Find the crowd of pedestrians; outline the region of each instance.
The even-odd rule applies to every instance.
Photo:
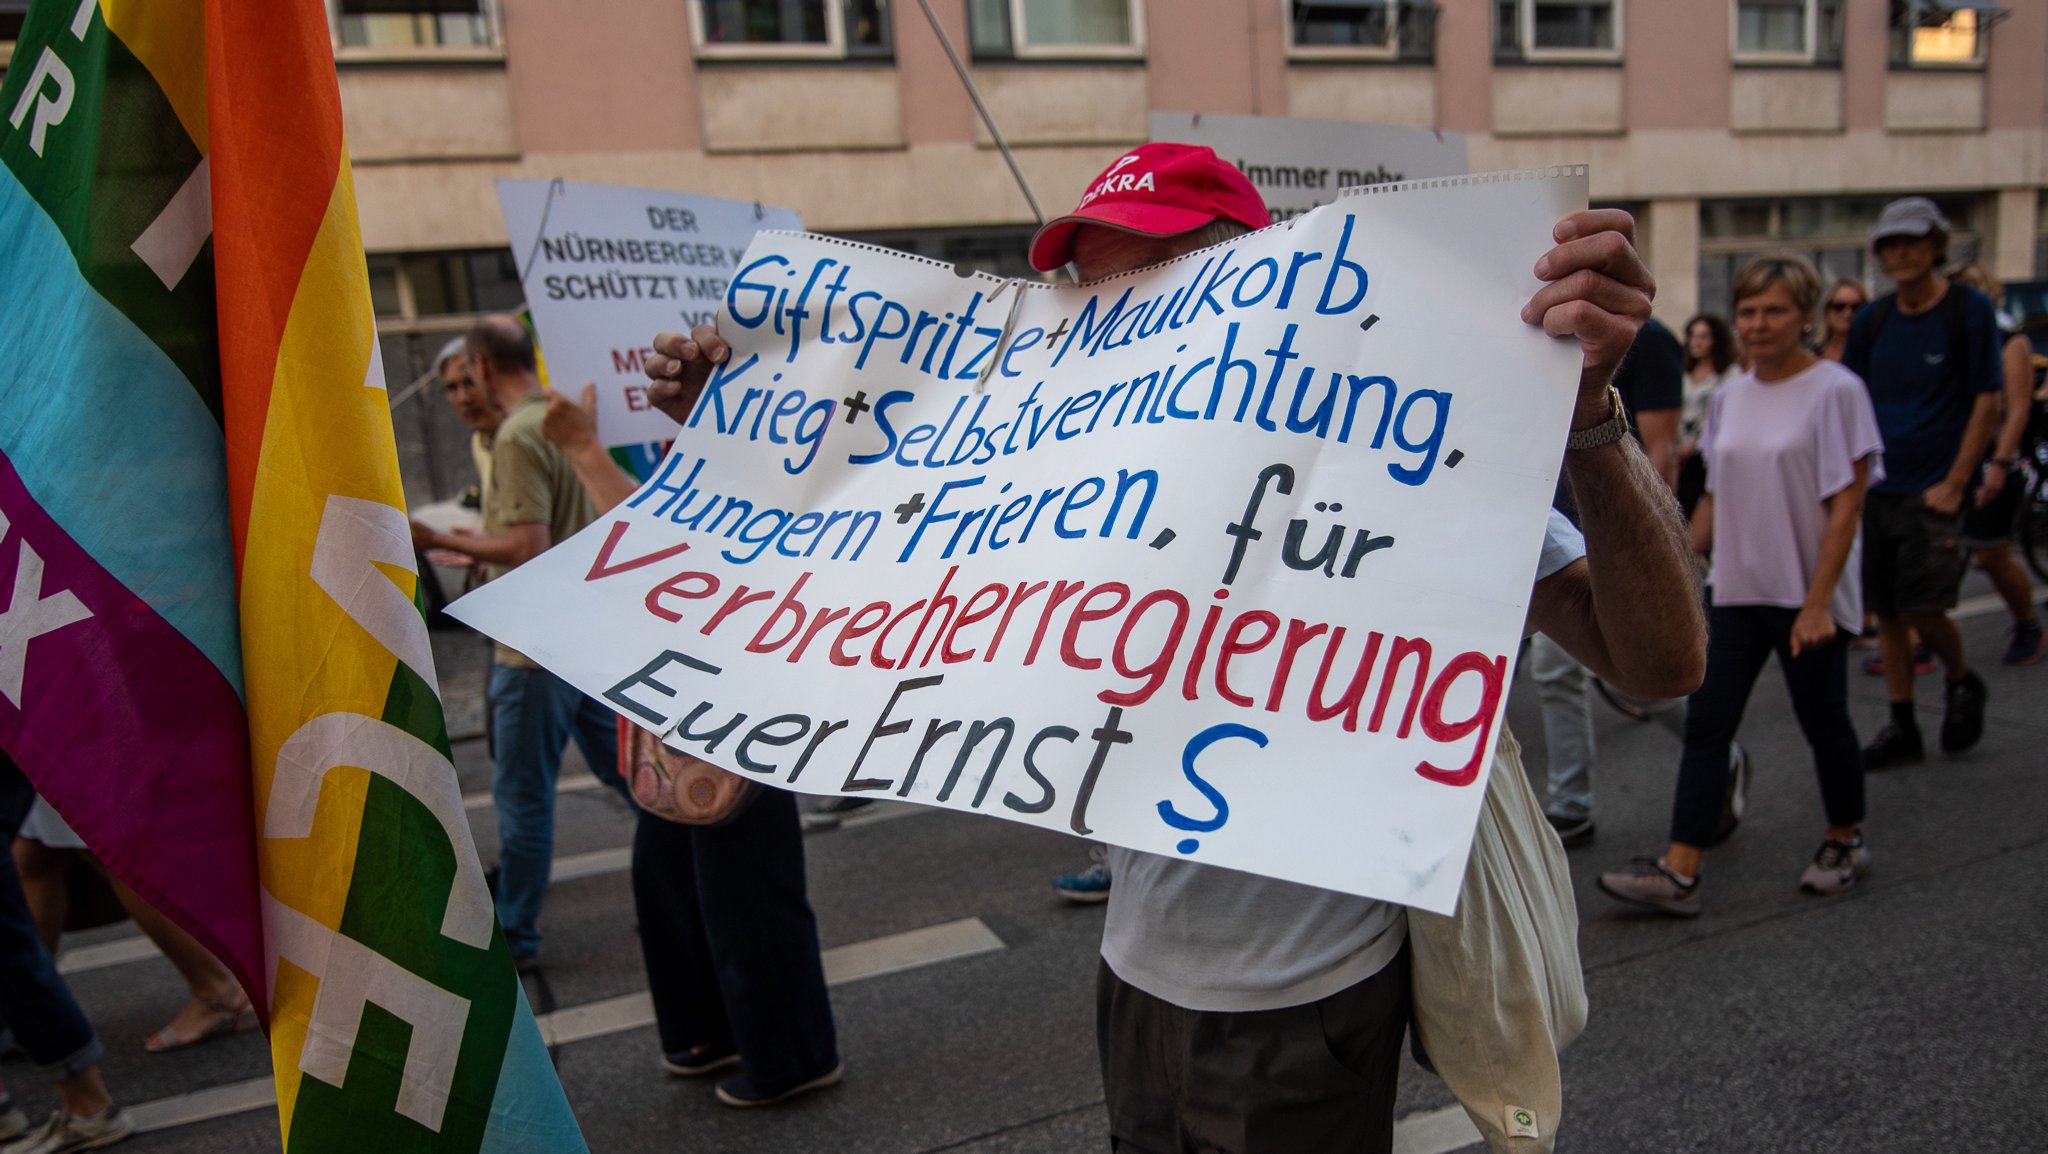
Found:
[[[1821,844],[1799,882],[1811,894],[1839,894],[1868,873],[1873,858],[1862,837],[1865,774],[1924,759],[1913,688],[1922,645],[1946,672],[1939,748],[1953,756],[1981,740],[1988,689],[1970,664],[1952,614],[1970,557],[1987,573],[2014,620],[2003,662],[2028,666],[2041,657],[2041,627],[2030,584],[2010,548],[2020,507],[2016,483],[2020,453],[2038,438],[2039,383],[2030,344],[1995,307],[1998,284],[1973,264],[1945,276],[1950,227],[1932,201],[1910,196],[1886,205],[1870,237],[1872,253],[1897,288],[1873,300],[1858,282],[1844,278],[1827,287],[1805,259],[1788,255],[1753,259],[1736,278],[1733,306],[1740,371],[1706,369],[1722,321],[1706,315],[1688,324],[1691,378],[1705,383],[1695,449],[1701,465],[1701,495],[1689,514],[1695,551],[1708,560],[1709,652],[1705,680],[1686,702],[1683,749],[1667,850],[1599,877],[1599,888],[1622,902],[1681,917],[1697,917],[1704,852],[1726,837],[1732,741],[1757,676],[1774,654],[1783,670],[1795,717],[1810,746],[1826,819]],[[1865,605],[1875,617],[1890,713],[1867,745],[1860,745],[1847,705],[1848,649],[1865,628]]]
[[[1523,320],[1579,342],[1584,372],[1531,604],[1528,661],[1548,749],[1547,818],[1566,846],[1595,839],[1595,691],[1672,731],[1677,775],[1667,846],[1597,879],[1615,900],[1682,918],[1701,912],[1705,855],[1739,826],[1756,766],[1735,737],[1762,668],[1775,657],[1820,787],[1821,836],[1796,884],[1813,895],[1840,895],[1871,870],[1864,775],[1923,759],[1914,652],[1923,646],[1943,673],[1938,750],[1961,755],[1982,738],[1988,693],[1951,614],[1968,564],[1983,568],[2012,615],[2007,664],[2038,662],[2043,635],[2033,590],[2011,550],[2020,454],[2031,450],[2041,395],[2030,347],[1997,309],[1998,285],[1974,266],[1946,275],[1950,227],[1932,201],[1910,196],[1886,206],[1869,240],[1892,290],[1874,298],[1853,279],[1827,284],[1804,258],[1779,254],[1752,260],[1736,278],[1729,319],[1704,311],[1674,333],[1648,316],[1651,286],[1624,214],[1600,210],[1567,217]],[[1395,1073],[1410,1016],[1408,928],[1399,906],[1113,847],[1053,886],[1070,901],[1108,904],[1098,975],[1098,1045],[1114,1144],[1130,1151],[1391,1149]],[[558,770],[572,740],[599,779],[633,806],[632,892],[664,1071],[679,1078],[711,1078],[716,1099],[733,1107],[767,1106],[838,1082],[842,1067],[804,870],[803,828],[832,824],[860,802],[800,814],[793,794],[763,788],[720,825],[688,825],[634,803],[612,714],[518,652],[496,645],[488,683],[493,802],[501,850],[491,877],[499,920],[520,969],[539,966]],[[435,365],[451,408],[471,431],[482,499],[477,533],[413,527],[420,550],[496,577],[576,532],[634,488],[598,442],[588,403],[541,390],[532,335],[512,317],[488,316],[448,346]],[[63,1108],[37,1128],[0,1092],[0,1143],[5,1154],[56,1154],[114,1143],[132,1130],[98,1076],[101,1047],[52,964],[73,840],[10,763],[0,763],[0,830],[25,834],[0,869],[0,1028],[56,1077]],[[1092,280],[1134,270],[1264,226],[1268,211],[1238,171],[1207,150],[1159,143],[1134,150],[1111,170],[1149,177],[1103,184],[1033,239],[1031,262]],[[248,1027],[252,1007],[223,967],[125,889],[121,900],[183,974],[192,998],[147,1048],[177,1050]],[[655,338],[648,400],[679,419],[728,349],[713,327]],[[1864,742],[1849,704],[1850,650],[1874,634],[1890,710]]]

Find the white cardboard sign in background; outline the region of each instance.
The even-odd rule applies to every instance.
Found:
[[[1467,143],[1464,134],[1418,128],[1309,118],[1238,116],[1156,111],[1150,117],[1151,138],[1208,146],[1246,175],[1263,196],[1275,220],[1283,220],[1334,201],[1342,189],[1456,175],[1467,172]]]
[[[816,236],[763,233],[733,276],[719,325],[734,347],[652,481],[576,536],[451,609],[688,753],[805,792],[901,798],[1062,829],[1133,847],[1448,912],[1453,907],[1505,701],[1578,374],[1577,349],[1519,321],[1555,219],[1586,203],[1583,168],[1385,186],[1158,268],[1075,288],[961,276],[931,261]]]
[[[561,181],[501,179],[495,183],[514,255],[554,386],[575,395],[585,383],[596,383],[598,433],[606,445],[667,441],[675,432],[675,423],[645,403],[643,362],[656,332],[686,330],[713,319],[734,269],[757,230],[801,228],[796,212],[752,203],[670,191]]]

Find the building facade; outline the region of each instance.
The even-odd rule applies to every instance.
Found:
[[[1019,0],[930,0],[1044,208],[1057,214],[1114,155],[1146,138],[1151,110],[1340,119],[1464,132],[1473,171],[1587,162],[1595,201],[1630,208],[1660,287],[1657,312],[1674,326],[1700,308],[1724,310],[1733,268],[1758,250],[1799,248],[1839,275],[1870,276],[1863,238],[1883,201],[1909,191],[1934,195],[1958,224],[1957,249],[2010,281],[2048,274],[2048,2],[2026,0]],[[442,341],[477,311],[517,306],[521,295],[492,184],[500,176],[652,185],[794,207],[809,227],[1015,274],[1034,219],[916,0],[328,0],[364,235],[393,383],[418,376]],[[0,0],[0,43],[7,37],[26,0]],[[443,496],[453,479],[433,476],[415,486]],[[418,418],[430,438],[443,414]]]

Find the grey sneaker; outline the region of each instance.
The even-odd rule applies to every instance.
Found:
[[[1678,917],[1690,918],[1699,916],[1698,880],[1685,884],[1663,864],[1661,859],[1638,857],[1624,870],[1602,873],[1597,880],[1598,887],[1610,896],[1625,903]]]
[[[0,1154],[65,1154],[104,1148],[129,1137],[134,1133],[133,1123],[118,1106],[110,1106],[104,1113],[91,1118],[78,1118],[59,1108],[45,1125],[0,1149]]]
[[[1836,895],[1848,890],[1869,873],[1871,866],[1871,855],[1860,836],[1849,844],[1826,839],[1801,876],[1800,886],[1805,892],[1821,895]]]
[[[1544,817],[1558,835],[1563,846],[1569,848],[1591,844],[1595,835],[1595,824],[1591,814],[1564,814],[1547,812]]]
[[[820,1075],[784,1090],[773,1092],[766,1091],[755,1085],[744,1071],[720,1082],[714,1088],[715,1097],[725,1105],[738,1108],[771,1106],[805,1093],[839,1084],[843,1076],[843,1065],[835,1064],[832,1068]]]

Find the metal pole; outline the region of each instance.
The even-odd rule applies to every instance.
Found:
[[[1002,155],[1025,198],[1038,224],[1042,226],[1046,218],[1015,159],[1006,141],[985,104],[965,65],[936,16],[928,0],[917,0],[931,27],[952,64],[970,99]]]

